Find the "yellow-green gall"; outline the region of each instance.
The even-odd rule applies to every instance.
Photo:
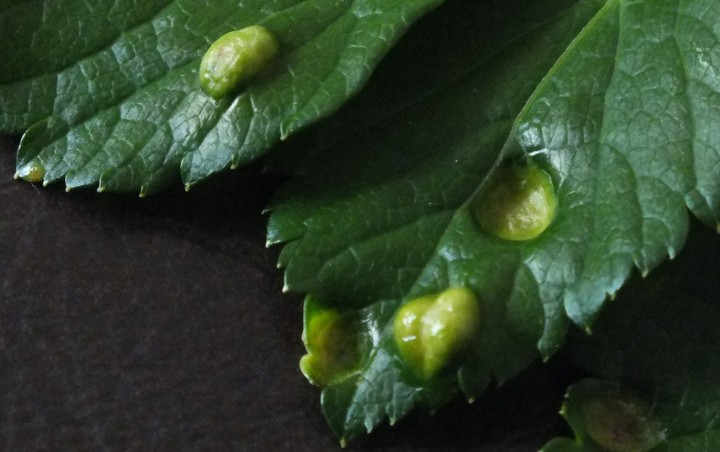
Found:
[[[311,299],[306,304],[306,321],[303,338],[308,354],[302,357],[300,361],[300,370],[311,383],[321,387],[325,387],[341,380],[356,369],[361,360],[358,319],[350,313],[342,313],[334,309],[323,309],[316,306]]]
[[[394,324],[394,336],[396,344],[401,356],[408,365],[419,372],[423,373],[425,357],[425,351],[422,345],[422,319],[430,307],[435,301],[436,296],[426,296],[414,300],[401,307],[395,317]]]
[[[394,340],[401,356],[408,365],[424,378],[429,378],[453,363],[466,352],[478,330],[480,323],[480,308],[478,299],[473,292],[465,288],[451,288],[439,294],[426,296],[411,301],[400,308],[394,320]]]
[[[279,53],[279,43],[273,33],[260,25],[253,25],[245,28],[227,33],[214,42],[209,48],[202,59],[199,71],[199,77],[200,85],[204,92],[215,99],[219,99],[235,90],[242,84],[253,78],[267,66]]]
[[[472,201],[471,210],[476,220],[484,231],[505,240],[520,241],[534,239],[544,232],[553,221],[557,208],[557,199],[550,176],[542,170],[534,166],[509,165],[498,168],[488,181],[482,192]]]
[[[27,182],[36,183],[43,182],[46,172],[44,167],[40,163],[34,162],[25,166],[16,173],[15,178],[19,178]]]
[[[582,405],[582,412],[588,435],[597,443],[606,449],[615,452],[642,452],[651,449],[664,440],[665,434],[659,423],[654,420],[649,406],[642,400],[630,394],[617,392],[603,394],[585,401]]]

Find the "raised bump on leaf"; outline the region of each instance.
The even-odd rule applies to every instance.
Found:
[[[305,376],[312,384],[322,387],[329,386],[342,380],[357,369],[361,361],[360,321],[354,313],[322,308],[309,296],[305,305],[305,328],[303,332],[303,341],[308,352],[300,361],[300,369]]]
[[[649,450],[664,440],[664,431],[653,418],[650,406],[632,393],[627,392],[605,391],[584,401],[581,407],[583,417],[588,436],[601,446],[613,452],[641,452]]]
[[[45,175],[46,171],[43,165],[38,162],[32,162],[21,168],[15,175],[15,179],[19,178],[27,182],[36,183],[43,182]]]
[[[403,306],[396,315],[394,322],[394,334],[395,342],[402,358],[409,366],[425,378],[431,377],[458,359],[466,351],[480,324],[480,312],[479,301],[473,292],[465,288],[451,288],[439,294],[425,296],[411,301]]]
[[[215,99],[220,99],[254,77],[266,67],[279,53],[279,44],[277,38],[267,29],[258,25],[253,25],[245,28],[227,33],[214,42],[208,49],[201,61],[199,72],[200,85],[204,92]]]
[[[557,199],[550,176],[542,170],[534,166],[523,166],[515,164],[498,168],[487,183],[482,192],[472,201],[471,210],[476,220],[484,231],[505,240],[520,241],[534,239],[544,232],[554,219],[557,208]]]

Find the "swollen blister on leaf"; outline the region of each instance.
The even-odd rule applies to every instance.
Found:
[[[253,25],[245,28],[227,33],[212,44],[201,60],[199,71],[199,80],[201,88],[210,96],[217,100],[236,90],[244,83],[250,80],[263,70],[277,55],[279,51],[279,45],[276,37],[267,29],[258,25]]]
[[[45,175],[45,170],[41,163],[37,162],[31,162],[31,163],[23,167],[20,171],[16,172],[15,177],[17,179],[21,179],[27,182],[34,183],[38,183],[43,182]]]
[[[450,287],[467,287],[482,301],[482,324],[458,372],[424,371],[422,347],[405,347],[400,368],[395,358],[404,337],[418,336],[421,306],[400,320],[401,342],[382,329],[358,380],[368,385],[325,388],[334,430],[342,436],[391,418],[399,403],[390,388],[402,387],[415,405],[438,407],[439,394],[477,396],[488,381],[512,378],[539,356],[547,360],[561,348],[570,329],[590,330],[613,294],[617,293],[637,268],[644,275],[682,248],[688,231],[689,210],[713,226],[720,217],[720,185],[716,174],[720,163],[720,86],[714,61],[720,61],[720,2],[645,0],[631,2],[584,0],[561,5],[556,2],[534,2],[533,15],[511,34],[505,27],[469,45],[475,50],[464,74],[449,73],[420,100],[408,94],[406,102],[367,127],[347,136],[339,123],[318,133],[330,147],[311,151],[274,204],[268,243],[287,242],[280,257],[288,290],[323,294],[343,307],[360,309],[389,304],[401,311],[402,302],[440,293]],[[506,26],[528,3],[467,2],[453,7],[475,20],[464,32],[494,26],[469,12],[476,8]],[[452,64],[450,45],[419,68],[434,77]],[[346,111],[344,118],[373,118],[376,111],[367,105]],[[463,25],[462,13],[457,15],[454,30]],[[405,375],[402,368],[421,369]]]
[[[362,361],[363,350],[367,348],[361,332],[360,320],[355,312],[350,311],[342,313],[335,309],[324,308],[313,297],[308,296],[305,303],[304,313],[305,317],[305,327],[303,333],[303,341],[308,352],[300,361],[300,369],[307,379],[313,384],[323,387],[338,383],[357,371]]]
[[[429,295],[411,301],[401,307],[397,312],[394,323],[394,338],[401,355],[406,361],[408,365],[425,378],[430,378],[459,358],[471,345],[472,339],[477,335],[480,324],[480,308],[478,299],[470,290],[462,288],[454,288],[435,295]]]
[[[480,226],[487,232],[502,239],[518,241],[535,239],[548,228],[556,215],[557,199],[550,176],[537,167],[514,164],[498,168],[483,188],[482,192],[472,201],[471,209]]]
[[[666,439],[666,427],[655,417],[651,405],[629,390],[615,383],[597,380],[588,380],[569,388],[566,402],[563,406],[562,413],[578,434],[578,441],[582,443],[590,441],[611,452],[646,452],[662,442]]]

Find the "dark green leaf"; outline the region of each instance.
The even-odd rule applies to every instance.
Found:
[[[155,192],[180,176],[187,187],[217,171],[253,160],[282,138],[334,111],[361,87],[384,54],[418,17],[442,0],[287,0],[238,2],[225,0],[80,1],[60,0],[52,2],[7,0],[0,4],[0,61],[4,62],[0,80],[0,133],[18,134],[27,129],[18,151],[18,176],[28,176],[34,167],[46,184],[64,178],[67,188],[99,184],[99,190]],[[227,31],[261,23],[280,40],[281,56],[235,96],[214,101],[199,90],[197,71],[200,58],[212,42]]]
[[[715,169],[720,162],[720,94],[720,4],[710,0],[610,2],[583,1],[559,15],[565,4],[535,2],[547,11],[524,18],[524,26],[511,32],[488,25],[491,48],[480,46],[461,75],[439,55],[413,62],[418,69],[432,72],[423,96],[412,92],[395,94],[403,108],[380,111],[379,119],[362,120],[364,127],[349,135],[329,124],[315,139],[330,146],[309,156],[274,204],[269,230],[269,244],[287,242],[279,259],[286,270],[286,289],[314,294],[337,306],[361,308],[389,299],[396,305],[455,286],[472,289],[481,300],[484,322],[470,357],[458,370],[455,383],[445,382],[441,394],[461,393],[474,398],[491,379],[503,380],[516,374],[538,354],[548,358],[562,345],[571,322],[589,330],[608,298],[620,289],[635,266],[644,274],[681,249],[688,231],[688,209],[712,225],[719,215],[720,188]],[[558,213],[552,225],[539,238],[522,242],[501,240],[481,230],[468,206],[498,166],[506,161],[537,165],[550,173],[558,194]],[[409,384],[402,374],[384,373],[382,385],[369,385],[374,397],[335,398],[349,413],[366,412],[366,418],[347,415],[342,429],[335,428],[342,437],[375,424],[383,410],[388,414],[393,396],[387,379],[392,377],[399,386]],[[511,16],[524,9],[515,2],[460,3],[434,13],[486,17]],[[337,118],[373,116],[366,101]],[[380,340],[371,355],[394,354]],[[474,45],[472,28],[456,46]],[[372,363],[361,376],[377,375]],[[419,395],[430,383],[415,384]],[[458,52],[449,45],[446,59]],[[436,75],[447,67],[452,76]]]
[[[280,257],[287,266],[288,288],[309,291],[337,306],[366,306],[371,313],[383,306],[384,318],[368,315],[368,328],[376,329],[378,338],[364,368],[357,377],[366,385],[352,381],[325,389],[323,407],[337,435],[348,439],[372,428],[384,418],[397,419],[416,404],[435,410],[462,390],[469,399],[480,393],[493,378],[504,380],[522,370],[536,355],[535,344],[543,329],[543,306],[523,298],[524,286],[538,290],[530,274],[516,269],[523,246],[507,244],[480,234],[463,205],[493,167],[512,128],[512,119],[561,53],[597,9],[597,2],[587,2],[556,17],[561,4],[529,19],[513,34],[503,32],[495,36],[497,46],[504,46],[504,53],[489,45],[477,53],[474,69],[421,103],[329,150],[336,158],[321,155],[313,160],[308,178],[287,187],[285,198],[277,204],[270,223],[270,243],[291,240]],[[392,345],[391,315],[405,298],[441,291],[452,285],[468,286],[480,294],[484,327],[470,361],[455,375],[449,373],[421,383],[402,363]],[[499,32],[503,12],[512,16],[517,10],[492,4],[462,3],[441,11],[460,17],[493,18],[488,27]],[[443,248],[449,253],[465,253],[447,268]],[[467,30],[484,30],[477,22],[467,21]],[[553,18],[553,24],[540,28],[536,25]],[[484,246],[497,252],[486,256]]]
[[[597,421],[587,414],[586,401],[613,387],[631,394],[651,407],[650,416],[658,431],[662,432],[663,441],[648,450],[663,451],[711,452],[720,449],[720,395],[717,389],[720,378],[720,304],[717,299],[717,281],[720,276],[720,238],[711,230],[696,230],[692,236],[687,250],[675,261],[661,268],[649,278],[635,281],[622,290],[597,323],[592,336],[577,334],[569,341],[568,352],[576,363],[606,381],[584,381],[571,388],[563,411],[577,435],[578,441],[558,440],[545,447],[547,451],[602,450],[589,432]],[[611,419],[618,414],[610,412],[607,417]]]

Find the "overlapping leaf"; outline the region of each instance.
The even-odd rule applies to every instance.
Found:
[[[644,274],[681,249],[688,230],[688,208],[704,221],[715,224],[719,213],[720,133],[714,124],[720,123],[720,5],[711,0],[581,1],[539,30],[530,25],[512,35],[496,31],[497,54],[491,57],[479,50],[468,73],[420,101],[314,156],[276,202],[270,222],[269,243],[288,242],[281,254],[287,289],[312,293],[334,306],[371,309],[379,303],[391,310],[415,297],[457,286],[470,288],[480,297],[485,320],[472,354],[456,374],[421,383],[407,377],[389,339],[392,333],[388,323],[367,317],[379,334],[363,370],[349,382],[324,389],[323,398],[325,412],[339,436],[354,436],[386,417],[397,418],[400,395],[434,408],[459,389],[472,398],[492,379],[504,380],[524,368],[537,351],[548,357],[561,346],[571,322],[589,330],[607,298],[619,289],[636,266]],[[552,226],[537,240],[507,243],[480,230],[467,206],[501,160],[529,160],[550,172],[558,193],[559,211]],[[514,4],[491,3],[464,7],[510,12]],[[442,72],[443,63],[435,58],[428,64]]]
[[[686,253],[645,280],[635,281],[626,288],[598,322],[592,336],[577,335],[569,341],[568,352],[575,362],[596,376],[608,380],[601,382],[582,382],[571,389],[563,411],[577,434],[577,441],[557,438],[545,448],[548,452],[604,450],[589,432],[599,430],[588,425],[599,421],[588,417],[587,403],[613,387],[641,401],[649,410],[644,420],[660,434],[647,450],[664,451],[710,452],[720,448],[720,398],[717,387],[720,376],[720,329],[716,328],[720,320],[720,309],[715,281],[720,277],[720,240],[714,231],[695,230]],[[626,429],[617,439],[623,441],[636,440],[640,429]]]
[[[98,184],[101,190],[155,192],[181,176],[187,187],[217,171],[255,159],[282,138],[334,111],[361,87],[384,54],[419,16],[439,4],[441,0],[285,0],[240,2],[225,0],[82,1],[78,0],[38,1],[7,0],[0,4],[0,62],[0,133],[19,134],[27,129],[18,153],[17,173],[24,175],[32,168],[43,168],[46,184],[64,178],[68,188]],[[281,57],[238,95],[215,101],[201,93],[196,82],[199,59],[212,42],[227,31],[258,23],[275,33],[281,44]]]

